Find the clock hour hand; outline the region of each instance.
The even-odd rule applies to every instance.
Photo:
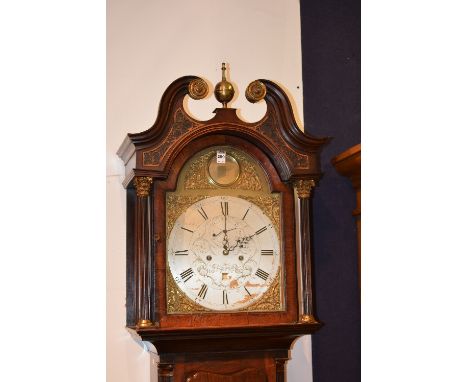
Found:
[[[227,234],[226,230],[224,230],[223,247],[223,255],[228,255],[230,250],[229,247],[229,243]]]

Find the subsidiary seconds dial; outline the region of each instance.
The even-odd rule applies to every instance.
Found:
[[[268,216],[256,205],[242,198],[227,196],[208,197],[190,206],[177,220],[169,236],[167,249],[169,269],[179,288],[195,303],[212,310],[235,310],[245,308],[261,298],[275,278],[281,266],[280,255],[280,245],[277,233]]]

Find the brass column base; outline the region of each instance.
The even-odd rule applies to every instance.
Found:
[[[137,326],[137,327],[141,328],[154,326],[153,325],[153,324],[150,320],[142,319],[138,321]]]
[[[311,315],[301,315],[299,321],[301,323],[318,323],[318,321]]]

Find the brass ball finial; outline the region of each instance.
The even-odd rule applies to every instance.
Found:
[[[222,63],[222,81],[218,83],[215,87],[215,91],[214,91],[216,99],[223,105],[223,108],[227,108],[227,103],[231,101],[235,93],[234,89],[231,83],[226,80],[225,74],[226,68],[225,63]]]

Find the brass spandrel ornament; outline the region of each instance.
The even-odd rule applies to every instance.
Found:
[[[274,227],[277,231],[278,236],[280,233],[280,194],[273,194],[269,195],[264,195],[252,196],[244,195],[240,197],[247,200],[253,203],[261,208],[263,212],[267,215],[272,222]]]
[[[260,300],[245,308],[244,310],[252,312],[257,311],[270,311],[270,312],[283,310],[283,306],[281,292],[280,275],[279,271],[274,280],[266,293],[265,293]]]
[[[181,195],[172,193],[168,193],[166,199],[166,203],[167,209],[166,214],[166,218],[167,236],[172,230],[175,222],[180,215],[191,205],[197,202],[206,198],[206,195]]]
[[[184,292],[181,291],[170,272],[166,272],[167,282],[167,312],[171,314],[207,313],[211,312],[211,311],[195,303],[186,296]],[[279,271],[268,290],[261,298],[261,299],[242,309],[239,309],[239,311],[255,312],[259,311],[272,312],[284,310],[282,300],[280,278],[281,276]],[[250,298],[247,294],[245,298]]]
[[[209,172],[209,161],[216,154],[216,150],[211,150],[208,152],[201,155],[194,160],[190,164],[184,180],[184,188],[187,190],[217,189],[221,186],[210,179]],[[240,171],[238,178],[233,184],[229,185],[229,189],[234,189],[254,191],[262,191],[264,188],[260,179],[257,173],[257,169],[251,159],[241,152],[234,150],[229,150],[228,154],[234,158],[239,163]]]
[[[168,271],[166,272],[167,284],[167,310],[168,314],[192,313],[196,313],[209,312],[209,310],[200,305],[195,303],[186,296],[186,294],[181,291],[174,279],[171,273]]]

